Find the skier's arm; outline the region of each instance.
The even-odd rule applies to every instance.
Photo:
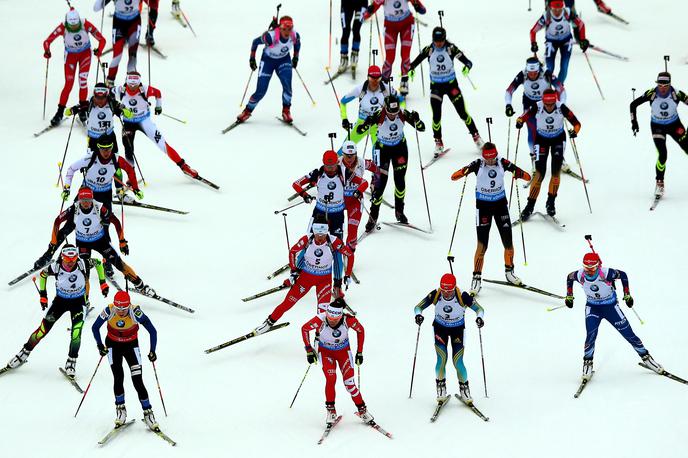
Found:
[[[103,216],[108,223],[103,223],[106,233],[110,224],[113,224],[115,228],[117,234],[120,241],[124,240],[124,236],[123,229],[121,223],[117,217],[112,212],[108,211],[105,207],[101,207],[101,216]],[[102,211],[105,210],[105,212]]]
[[[461,298],[463,302],[466,306],[471,308],[476,314],[478,318],[484,318],[484,309],[474,299],[471,295],[465,292],[461,292]]]
[[[629,294],[629,283],[627,274],[623,271],[616,269],[608,268],[607,279],[610,280],[617,280],[617,279],[621,280],[624,295]]]
[[[250,58],[255,59],[256,52],[259,45],[271,46],[272,42],[272,37],[270,32],[266,32],[252,41],[251,51]]]
[[[39,289],[39,294],[42,296],[46,294],[46,288],[47,280],[48,276],[55,275],[55,273],[52,268],[52,263],[45,268],[40,272]]]
[[[410,70],[414,70],[416,67],[422,63],[422,61],[428,58],[430,54],[431,46],[425,46],[421,51],[413,60],[410,65]]]
[[[420,0],[410,0],[411,3],[414,7],[417,12],[422,15],[426,13],[427,11],[425,7]]]
[[[504,158],[500,158],[501,163],[504,169],[508,171],[513,173],[514,177],[518,179],[529,179],[530,175],[526,172],[517,166],[513,163]]]
[[[150,86],[148,86],[146,90],[146,99],[151,98],[149,97],[154,97],[156,101],[156,108],[162,109],[162,98],[161,91],[158,89],[154,87]]]
[[[140,190],[138,185],[138,181],[135,170],[128,161],[127,161],[121,157],[118,157],[117,163],[117,167],[125,171],[129,180],[131,187],[134,192],[138,192]]]
[[[582,127],[580,123],[572,111],[564,104],[560,106],[562,113],[565,117],[573,126],[573,129],[577,135]]]
[[[298,194],[302,196],[305,192],[304,187],[310,184],[314,184],[317,180],[318,176],[318,169],[314,169],[311,173],[302,177],[294,182],[293,181],[292,187],[296,192]]]
[[[676,92],[677,96],[677,99],[681,102],[688,105],[688,95],[681,90],[680,90]]]
[[[301,46],[300,35],[297,31],[295,34],[296,38],[293,49],[294,50],[293,54],[293,58],[298,59],[298,58],[300,51]]]
[[[558,95],[558,99],[564,104],[566,103],[567,99],[567,94],[565,88],[563,84],[560,80],[558,80],[556,76],[550,75],[550,83],[556,91]]]
[[[308,236],[304,236],[296,242],[290,249],[289,254],[289,263],[291,270],[297,270],[298,268],[297,258],[299,254],[305,249],[308,243]]]
[[[468,165],[456,171],[451,175],[451,179],[454,181],[458,180],[472,173],[478,173],[480,166],[480,160],[476,159]]]
[[[100,314],[96,319],[91,328],[98,347],[99,348],[103,347],[102,339],[100,333],[100,329],[105,322],[111,317],[111,311],[108,305]]]
[[[157,342],[157,331],[150,319],[148,317],[141,309],[140,307],[136,306],[134,310],[134,315],[138,321],[138,322],[142,324],[145,329],[149,332],[150,338],[150,351],[155,353]]]
[[[632,120],[637,120],[637,115],[636,111],[638,106],[650,101],[653,94],[654,94],[655,89],[650,89],[643,94],[639,97],[633,100],[630,104],[630,111]]]
[[[423,310],[433,303],[434,299],[437,294],[436,288],[429,293],[414,307],[414,315],[422,314]]]
[[[536,41],[536,35],[538,31],[545,27],[546,19],[545,20],[545,15],[543,14],[534,25],[531,29],[530,32],[530,39],[531,43],[537,42]]]
[[[84,20],[84,29],[92,35],[98,42],[97,52],[96,56],[100,56],[105,47],[106,43],[106,39],[96,27],[91,23],[87,20]]]
[[[318,329],[322,325],[322,321],[317,315],[307,322],[301,327],[302,339],[304,343],[304,348],[308,351],[312,351],[313,349],[311,345],[310,338],[310,331]]]
[[[473,65],[471,61],[466,56],[455,44],[451,44],[449,48],[449,52],[452,59],[456,58],[468,68],[471,69]]]
[[[356,99],[361,94],[363,84],[358,84],[360,85],[355,86],[351,91],[347,93],[341,98],[340,103],[340,111],[341,119],[348,119],[347,109],[346,105],[350,102]]]
[[[69,166],[66,172],[64,179],[64,187],[70,187],[72,183],[73,179],[75,173],[85,167],[89,164],[91,157],[88,156],[76,161]]]
[[[43,42],[44,52],[49,53],[51,43],[58,37],[63,35],[65,30],[63,23],[60,23]]]
[[[577,272],[579,271],[574,271],[568,274],[566,284],[567,282],[567,296],[572,296],[573,294],[573,285],[576,280]]]
[[[512,105],[512,98],[513,94],[520,85],[523,84],[524,80],[523,72],[519,72],[507,88],[505,94],[505,105]]]
[[[337,237],[333,243],[333,247],[336,251],[336,254],[339,254],[339,258],[340,266],[339,265],[340,273],[343,265],[342,255],[347,258],[347,264],[346,269],[344,273],[345,276],[351,276],[353,268],[354,262],[354,252]],[[341,272],[339,277],[341,278]],[[335,276],[336,279],[336,273]]]
[[[364,328],[360,322],[353,316],[347,315],[345,317],[346,323],[350,329],[355,331],[357,335],[357,348],[356,353],[362,353],[364,344],[365,336],[365,332]]]
[[[577,14],[575,15],[572,14],[571,20],[575,25],[578,29],[579,33],[579,41],[581,41],[586,40],[585,25],[583,21]]]
[[[367,181],[358,176],[354,176],[351,181],[351,183],[357,185],[357,189],[356,190],[362,194],[367,190],[369,185]]]
[[[67,235],[73,231],[75,227],[73,219],[74,215],[74,207],[72,205],[55,218],[51,235],[51,244],[56,247],[63,242]],[[61,223],[65,223],[64,227],[60,230]]]
[[[375,164],[373,160],[369,159],[365,159],[365,170],[369,171],[374,174],[377,175],[381,173],[381,169]]]

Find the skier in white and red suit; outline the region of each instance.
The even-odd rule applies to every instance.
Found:
[[[137,54],[141,29],[141,16],[142,0],[96,0],[93,9],[96,12],[101,11],[111,1],[114,3],[114,10],[112,29],[113,56],[109,66],[108,74],[106,80],[109,87],[113,87],[126,42],[128,49],[128,56],[127,71],[132,71],[136,70]]]
[[[93,50],[94,55],[100,56],[107,41],[93,24],[86,20],[82,20],[76,10],[72,8],[66,13],[64,23],[60,23],[43,42],[44,56],[47,60],[51,58],[50,45],[59,36],[63,37],[65,49],[64,54],[64,63],[65,83],[59,99],[57,112],[51,120],[51,125],[55,126],[62,120],[69,95],[73,87],[77,65],[79,69],[79,103],[83,108],[88,108],[88,78],[91,61],[91,46],[89,34],[93,35],[98,42],[98,47]]]
[[[338,298],[328,305],[325,311],[315,316],[302,326],[302,336],[309,364],[315,364],[319,359],[326,380],[325,391],[327,416],[326,421],[330,425],[338,419],[335,407],[335,396],[336,370],[338,364],[346,388],[358,409],[358,415],[365,422],[373,421],[373,417],[367,410],[366,405],[356,384],[353,366],[354,362],[349,344],[349,330],[355,331],[357,336],[357,349],[355,359],[355,364],[360,366],[363,362],[363,349],[365,334],[364,328],[355,317],[343,313],[346,304],[343,298]],[[317,355],[310,342],[310,333],[314,329],[318,336]]]
[[[389,80],[392,73],[392,66],[395,60],[397,37],[400,37],[401,45],[401,77],[400,93],[405,96],[408,92],[408,73],[410,69],[410,55],[415,27],[414,16],[410,11],[409,4],[413,4],[415,11],[422,15],[426,13],[426,9],[420,0],[373,0],[366,10],[363,16],[364,20],[369,19],[384,3],[385,60],[382,71],[384,80]]]

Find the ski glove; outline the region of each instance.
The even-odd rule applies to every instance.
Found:
[[[626,293],[623,297],[623,299],[628,307],[631,308],[632,308],[634,304],[634,300],[630,294],[628,293]]]
[[[135,196],[138,200],[142,200],[144,197],[144,192],[139,189],[135,190],[133,192]]]
[[[301,194],[301,196],[306,204],[310,204],[312,202],[313,198],[312,196],[304,192],[304,193]]]
[[[40,300],[39,298],[41,308],[42,310],[46,310],[48,306],[48,302],[47,293],[45,290],[39,292],[40,296]]]
[[[510,117],[514,115],[515,113],[511,104],[507,104],[509,105],[506,105],[505,113],[507,117]]]
[[[254,57],[251,57],[249,60],[249,64],[252,71],[253,71],[257,70],[258,67],[256,61]]]
[[[414,81],[415,75],[415,71],[414,69],[410,69],[407,74],[407,75],[410,80],[410,81]]]
[[[152,362],[155,362],[157,360],[157,356],[155,352],[151,350],[148,355],[148,359]]]
[[[363,356],[361,352],[357,352],[355,356],[355,364],[358,366],[362,365],[363,361]]]
[[[574,296],[570,295],[567,295],[565,298],[565,303],[566,307],[571,308],[573,307],[574,300]]]
[[[570,129],[568,132],[571,139],[573,139],[577,137],[577,134],[575,130],[574,129]]]
[[[108,348],[101,344],[99,344],[98,347],[99,354],[102,356],[104,356],[108,355],[109,351]]]
[[[532,177],[528,172],[524,171],[523,172],[521,179],[522,179],[529,182],[530,180],[531,182]]]
[[[582,51],[584,52],[589,48],[590,44],[589,40],[585,39],[581,39],[579,42],[579,45]]]
[[[351,277],[346,275],[343,278],[343,283],[347,290],[351,282]]]
[[[162,107],[158,106],[156,106],[154,111],[155,115],[159,115],[162,114]]]
[[[362,194],[359,190],[355,190],[353,193],[353,197],[354,197],[359,200],[362,199],[363,195]]]
[[[103,295],[103,297],[107,297],[109,293],[109,287],[106,281],[101,281],[100,284],[100,288]]]
[[[539,49],[537,42],[531,42],[531,50],[533,53],[537,53]]]
[[[292,59],[292,66],[295,70],[297,67],[299,59],[298,56],[294,56]]]
[[[484,325],[484,321],[481,317],[477,317],[476,319],[476,323],[478,328],[482,328]]]
[[[517,117],[516,123],[515,125],[517,129],[521,129],[523,126],[524,122],[522,118],[520,116],[518,119]]]
[[[464,66],[462,70],[462,74],[467,77],[468,76],[471,69],[472,68],[468,66]]]
[[[101,49],[99,48],[95,48],[94,50],[93,48],[93,53],[96,57],[100,57],[102,53]]]
[[[292,270],[290,274],[290,276],[289,280],[291,284],[295,284],[298,278],[299,278],[300,272],[297,270]]]
[[[634,119],[632,119],[631,124],[632,131],[634,135],[639,132],[639,126],[637,121],[634,117]]]
[[[368,128],[369,127],[365,124],[367,123],[363,123],[359,125],[355,129],[358,134],[363,134]]]
[[[61,194],[61,197],[64,202],[65,202],[69,199],[70,193],[70,187],[69,185],[65,185]]]
[[[51,57],[51,52],[49,50],[45,50],[44,55],[44,56],[46,59],[50,59]]]
[[[423,323],[424,319],[423,315],[421,314],[416,314],[415,317],[415,321],[418,326],[419,326]]]
[[[306,348],[307,352],[307,360],[309,364],[315,364],[317,361],[317,356],[315,352],[312,347],[308,347]]]
[[[124,255],[128,255],[129,254],[129,250],[128,243],[126,239],[120,239],[119,243],[120,249],[120,250]]]
[[[351,124],[347,118],[343,118],[345,119],[342,119],[342,128],[346,130],[347,130],[351,129],[352,125]]]
[[[419,120],[414,123],[414,126],[418,132],[424,132],[425,130],[425,124],[420,120]]]
[[[122,112],[125,118],[129,118],[127,119],[133,118],[134,114],[133,113],[130,109],[126,108],[124,108],[123,107]]]

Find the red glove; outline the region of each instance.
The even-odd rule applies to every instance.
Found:
[[[47,296],[41,295],[40,300],[41,309],[44,310],[46,310],[48,306],[48,301]]]
[[[106,281],[102,281],[100,284],[100,288],[103,295],[103,297],[107,297],[107,296],[109,292],[109,287]]]
[[[47,59],[51,58],[51,53],[49,49],[45,49],[44,53],[44,57]]]

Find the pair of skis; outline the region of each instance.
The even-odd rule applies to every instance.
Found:
[[[180,214],[185,215],[189,213],[188,211],[184,211],[150,204],[138,202],[139,201],[124,201],[123,204],[124,206],[128,206],[159,211],[164,212],[176,214]],[[122,202],[119,200],[113,200],[113,205],[122,205]]]
[[[289,322],[285,322],[283,323],[277,324],[271,327],[266,331],[262,334],[257,334],[254,330],[244,335],[231,340],[211,348],[204,350],[204,353],[209,354],[236,344],[257,336],[265,334],[285,327],[289,325]]]
[[[98,444],[102,446],[133,424],[136,420],[131,420],[127,422],[116,426],[101,439]],[[159,429],[159,427],[154,429],[148,428],[155,434],[170,444],[170,445],[175,446],[176,442]],[[143,419],[140,421],[144,421]]]
[[[552,215],[545,214],[541,212],[533,212],[533,215],[538,215],[542,217],[547,221],[551,223],[558,229],[561,231],[565,231],[566,224],[560,222],[560,221],[556,216]],[[516,226],[520,224],[527,222],[530,218],[524,221],[520,218],[512,222],[512,226]]]
[[[494,284],[502,285],[525,290],[543,295],[554,298],[559,299],[564,299],[564,297],[547,291],[542,289],[524,284],[517,285],[504,281],[487,279],[483,279],[483,281]]]
[[[432,159],[424,165],[422,165],[422,169],[425,170],[428,168],[445,155],[452,149],[450,148],[446,148],[448,149],[443,149],[441,150],[443,151],[434,153],[434,155]]]
[[[322,444],[329,435],[336,425],[339,424],[342,418],[342,415],[339,415],[334,422],[327,424],[320,439],[319,439],[317,443],[318,445]],[[364,423],[371,427],[383,435],[391,439],[393,438],[392,434],[387,431],[378,424],[373,420]],[[360,415],[357,411],[356,414],[360,419]]]
[[[187,307],[160,295],[153,291],[148,293],[139,291],[134,288],[129,290],[129,292],[134,292],[143,296],[162,302],[171,306],[190,313],[195,313],[194,309]],[[123,289],[119,283],[113,277],[106,274],[107,279],[118,291],[122,291]]]
[[[663,369],[661,373],[657,374],[660,375],[688,386],[688,381],[669,372]],[[582,379],[579,386],[577,390],[574,394],[574,398],[578,398],[581,394],[592,378],[594,371],[593,371],[590,379]],[[651,371],[657,373],[652,368],[643,362],[639,362],[638,365]]]
[[[277,120],[286,125],[292,128],[300,134],[300,135],[305,136],[307,135],[307,132],[303,130],[291,122],[288,122],[283,119],[279,117],[276,117]],[[234,122],[222,130],[220,133],[225,134],[233,129],[238,126],[244,123],[244,121],[235,120]]]
[[[465,405],[470,408],[473,413],[485,422],[489,421],[489,417],[487,417],[474,405],[473,400],[467,401],[462,398],[457,394],[453,395],[461,402]],[[438,400],[438,402],[434,412],[430,420],[432,422],[436,421],[443,407],[448,403],[451,398],[452,397],[448,396],[442,400]]]

